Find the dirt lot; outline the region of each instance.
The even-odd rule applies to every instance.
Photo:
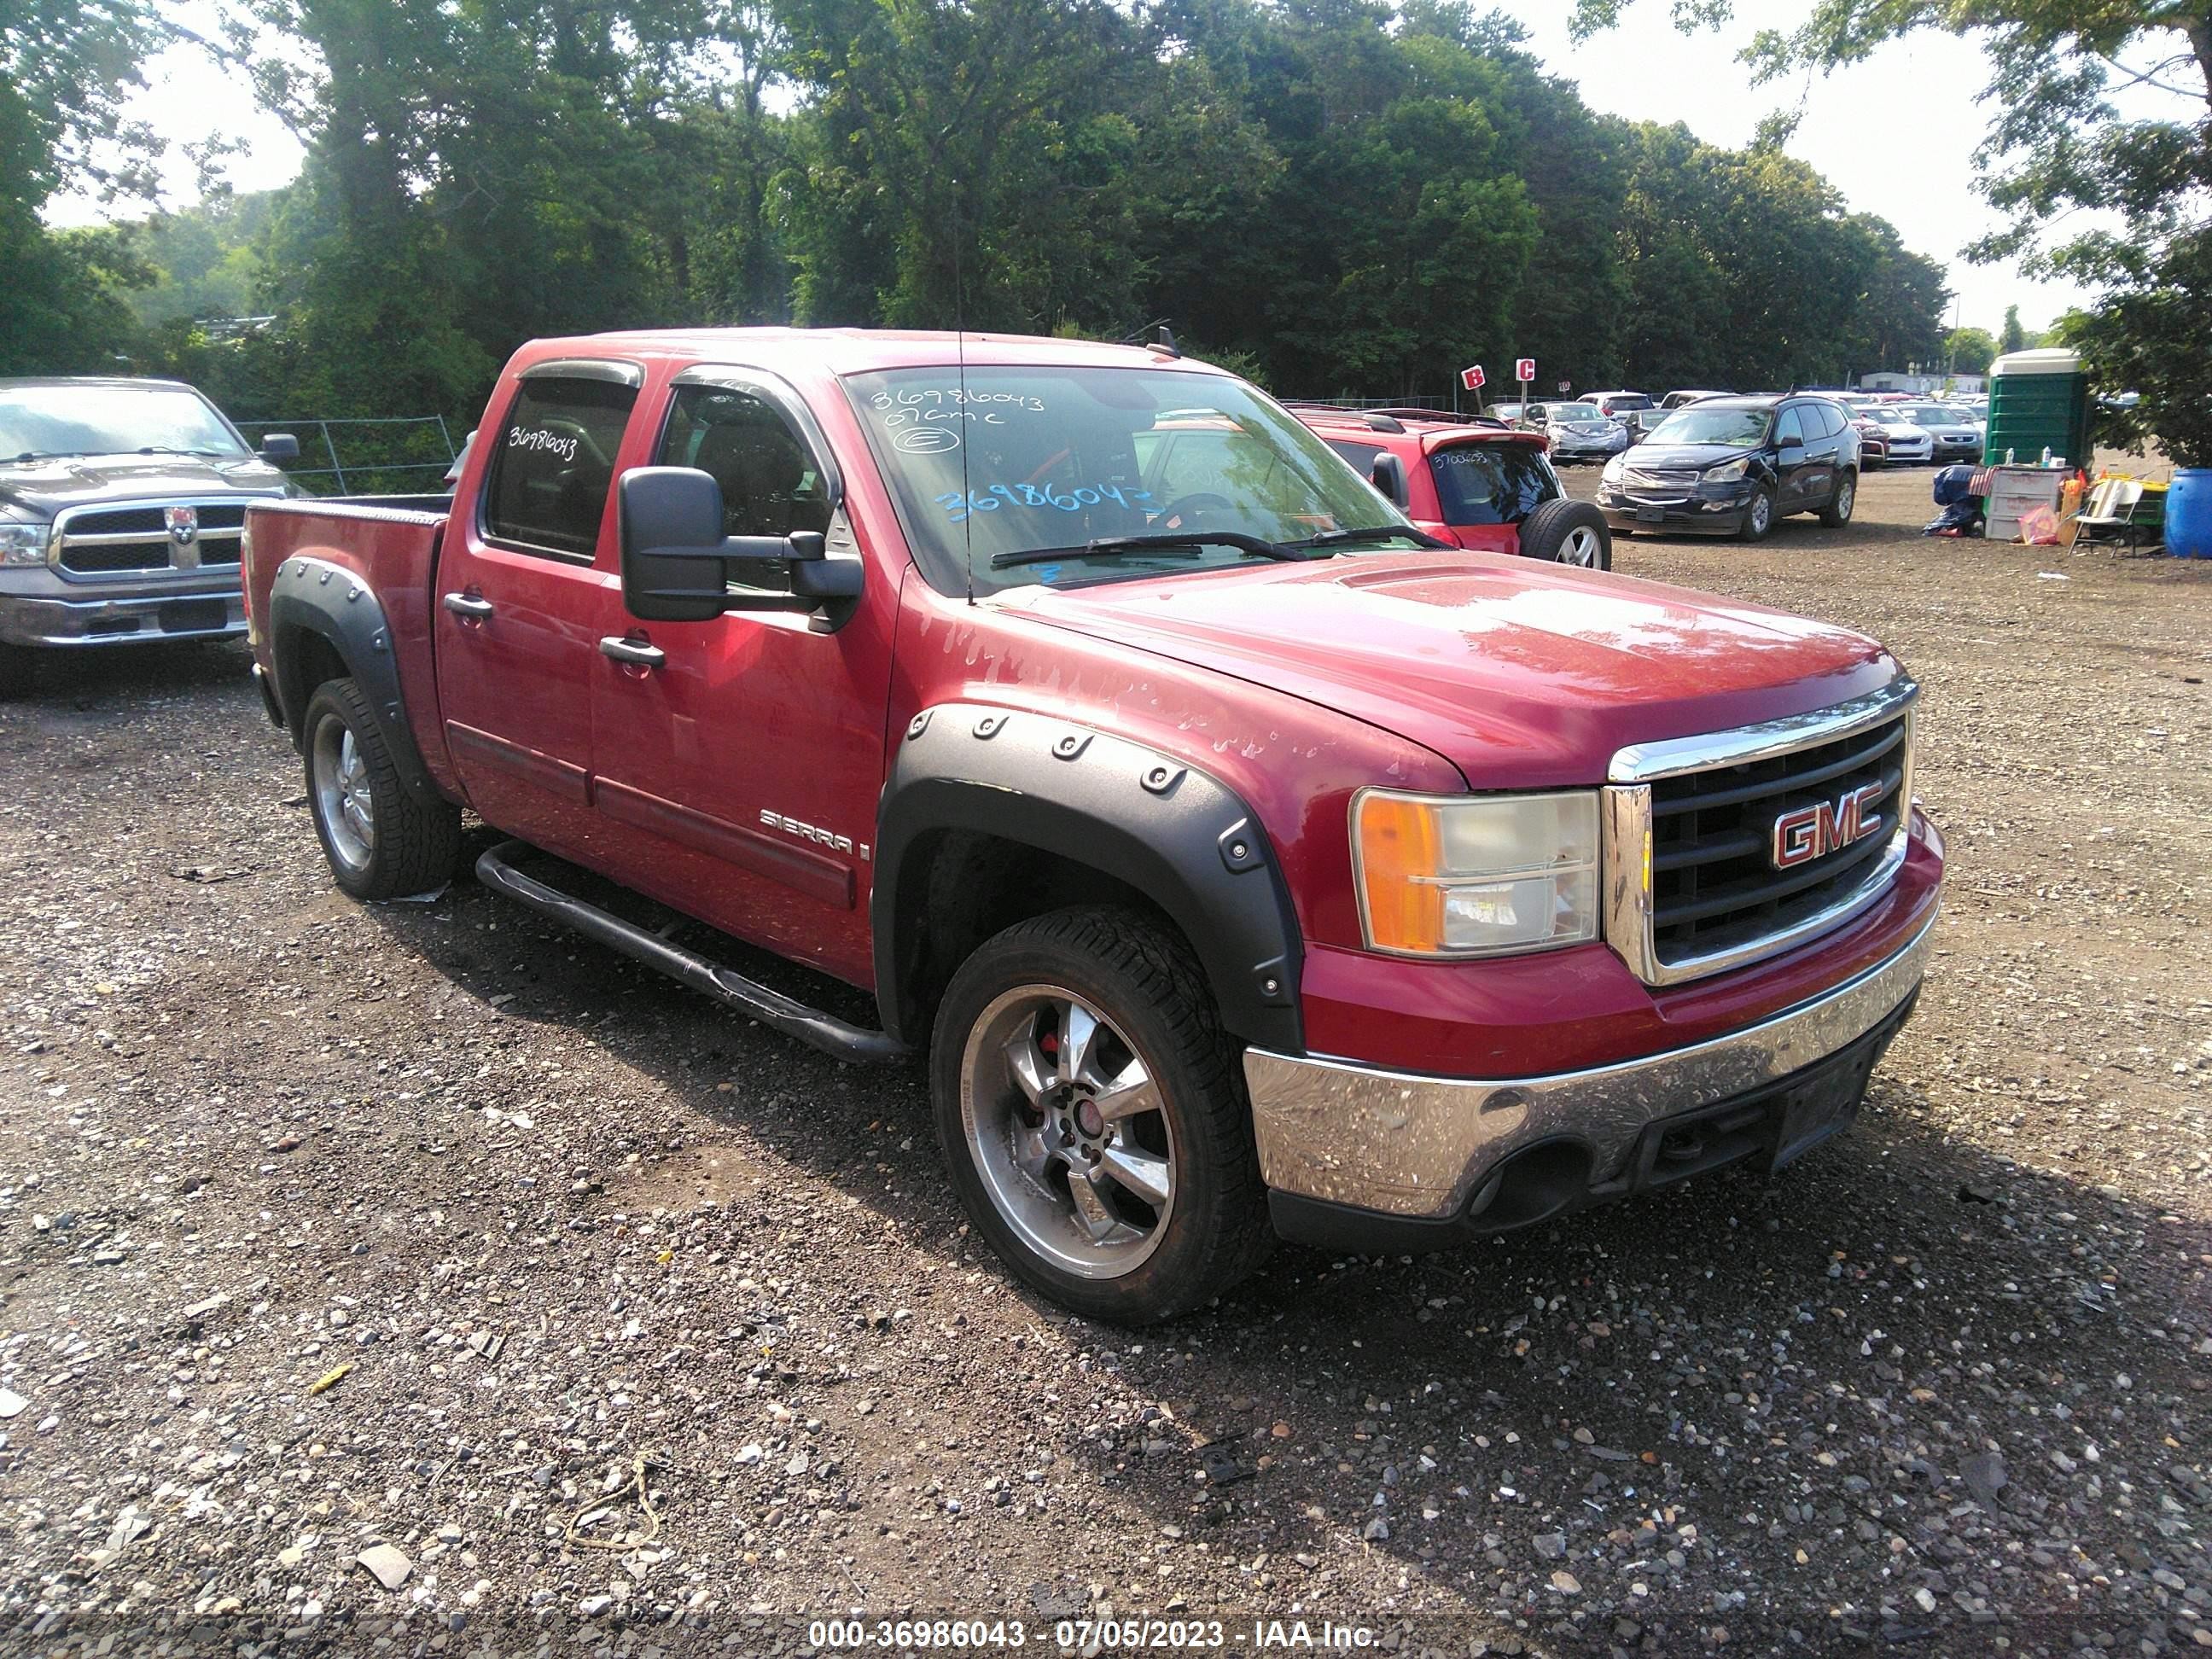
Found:
[[[0,710],[0,1626],[12,1651],[382,1651],[793,1650],[825,1614],[1012,1619],[1048,1648],[1055,1620],[1147,1613],[1219,1621],[1228,1649],[1253,1650],[1255,1619],[1346,1620],[1389,1646],[1474,1653],[2145,1652],[2212,1646],[2212,568],[1924,540],[1925,472],[1874,477],[1846,532],[1790,521],[1765,546],[1626,542],[1619,567],[1814,612],[1885,636],[1926,685],[1921,792],[1951,838],[1948,919],[1920,1012],[1878,1073],[1861,1127],[1772,1182],[1735,1173],[1447,1258],[1340,1261],[1291,1249],[1218,1311],[1139,1336],[1073,1321],[1008,1288],[948,1196],[917,1075],[842,1069],[460,883],[435,902],[361,908],[331,890],[308,826],[295,760],[260,715],[240,649],[108,659]],[[397,1590],[353,1563],[381,1540],[411,1565]]]

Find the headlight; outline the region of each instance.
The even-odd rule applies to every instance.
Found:
[[[1591,940],[1598,935],[1598,797],[1589,791],[1493,797],[1430,797],[1369,789],[1356,796],[1352,809],[1354,854],[1366,944],[1377,951],[1419,956],[1483,956],[1539,950]]]
[[[1723,463],[1706,470],[1703,475],[1704,481],[1710,483],[1726,483],[1741,479],[1747,475],[1749,457],[1745,457],[1733,461]]]
[[[1619,484],[1625,477],[1625,453],[1616,455],[1607,463],[1601,476],[1603,482],[1611,484]]]
[[[0,564],[23,565],[45,563],[51,527],[45,524],[0,523]]]

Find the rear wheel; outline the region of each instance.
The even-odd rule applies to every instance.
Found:
[[[459,853],[460,809],[442,799],[424,803],[406,791],[365,695],[352,678],[327,681],[311,697],[303,720],[307,795],[315,828],[338,887],[357,900],[375,901],[427,891],[450,879]]]
[[[936,1127],[957,1189],[974,1224],[1018,1277],[1071,1310],[1116,1322],[1149,1322],[1188,1310],[1229,1289],[1256,1267],[1273,1243],[1235,1048],[1218,1024],[1203,975],[1180,939],[1133,910],[1088,908],[1058,912],[1009,927],[978,948],[954,975],[938,1015],[930,1068]]]
[[[1611,531],[1604,516],[1594,505],[1562,497],[1540,503],[1521,525],[1518,534],[1519,552],[1524,556],[1597,570],[1611,569]]]
[[[1838,481],[1829,501],[1821,510],[1820,516],[1821,525],[1831,529],[1842,527],[1850,521],[1856,501],[1856,474],[1846,469],[1838,474]]]

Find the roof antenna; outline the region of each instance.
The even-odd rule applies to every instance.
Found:
[[[1119,343],[1128,345],[1140,344],[1173,358],[1180,358],[1181,353],[1168,319],[1161,318],[1148,323],[1121,340]]]
[[[970,485],[964,355],[964,300],[962,276],[961,240],[958,216],[961,181],[956,177],[952,180],[952,231],[954,240],[956,352],[960,403],[953,428],[960,437],[963,543],[963,566],[966,580],[966,601],[971,608],[975,603],[975,571],[973,556],[973,500]]]

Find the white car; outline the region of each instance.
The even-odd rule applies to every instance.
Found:
[[[1887,460],[1889,465],[1927,464],[1935,458],[1935,444],[1931,434],[1911,417],[1906,405],[1887,404],[1869,404],[1859,411],[1860,416],[1877,422],[1884,429],[1888,443]]]
[[[1607,417],[1595,404],[1579,401],[1527,404],[1522,423],[1542,428],[1550,441],[1550,450],[1554,461],[1602,460],[1629,448],[1631,437],[1624,422]]]
[[[1929,432],[1932,442],[1932,459],[1938,464],[1973,463],[1981,459],[1984,445],[1984,428],[1966,410],[1933,403],[1900,406],[1913,422]]]

